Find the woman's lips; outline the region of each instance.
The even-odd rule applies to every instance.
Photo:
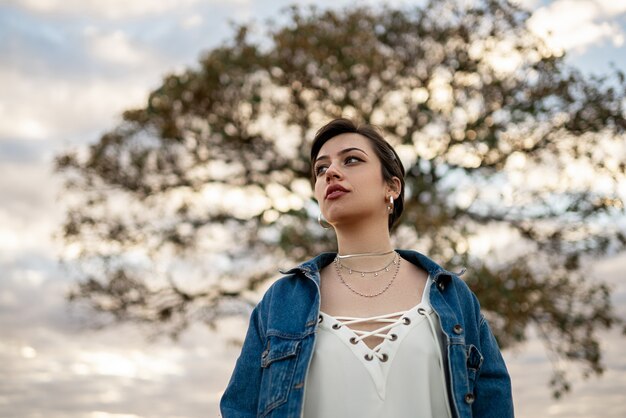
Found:
[[[348,191],[342,190],[335,190],[327,195],[326,198],[328,200],[333,200],[338,198],[348,193]]]

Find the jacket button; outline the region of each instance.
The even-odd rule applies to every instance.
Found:
[[[475,398],[473,394],[471,393],[467,393],[464,398],[464,399],[467,404],[472,404],[474,402]]]
[[[458,335],[462,334],[463,330],[462,326],[458,324],[455,324],[453,328],[454,333]]]
[[[438,287],[440,291],[444,291],[445,287],[444,283],[443,282],[439,282],[437,285],[437,287]]]

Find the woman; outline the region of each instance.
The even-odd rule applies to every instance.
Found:
[[[311,151],[315,197],[326,220],[319,223],[335,229],[339,253],[324,253],[288,271],[280,271],[286,275],[273,284],[252,312],[246,338],[230,381],[219,405],[224,418],[253,417],[289,417],[320,418],[353,417],[366,418],[513,417],[513,408],[509,375],[497,344],[475,296],[461,279],[418,252],[392,249],[389,231],[403,211],[404,169],[395,151],[374,128],[368,125],[357,126],[348,119],[335,119],[317,131]]]

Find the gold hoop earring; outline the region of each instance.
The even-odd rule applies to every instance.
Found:
[[[394,201],[393,196],[389,196],[389,206],[388,204],[387,209],[390,215],[391,214],[392,214],[394,210]]]
[[[329,229],[333,226],[324,219],[322,217],[322,216],[321,212],[319,213],[318,214],[318,222],[320,226],[324,229]]]

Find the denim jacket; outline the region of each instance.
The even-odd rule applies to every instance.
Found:
[[[220,402],[222,418],[301,418],[304,400],[304,385],[314,349],[320,306],[320,270],[334,259],[336,253],[324,253],[288,271],[280,271],[285,275],[271,286],[252,312],[245,340],[233,373]],[[498,346],[487,322],[482,314],[476,297],[458,275],[445,270],[429,258],[415,251],[397,250],[404,259],[426,270],[434,282],[429,294],[431,306],[439,317],[447,389],[452,415],[456,418],[513,418],[513,406],[510,379]]]

